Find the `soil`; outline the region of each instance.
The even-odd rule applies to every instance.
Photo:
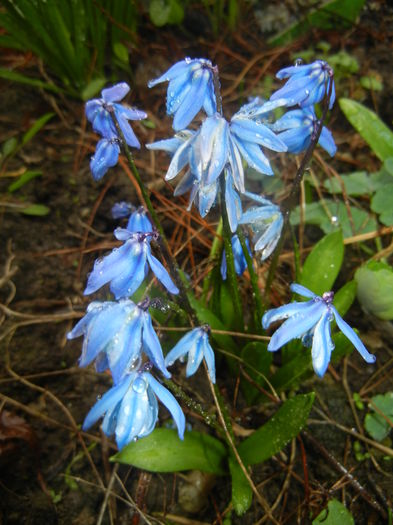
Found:
[[[84,283],[95,259],[114,246],[113,230],[119,223],[111,218],[111,206],[118,201],[139,202],[135,187],[119,165],[97,184],[89,173],[89,160],[97,138],[86,126],[81,101],[57,99],[33,88],[1,81],[0,143],[26,132],[37,118],[53,109],[57,113],[42,130],[5,165],[0,180],[0,199],[12,204],[39,203],[49,207],[49,214],[41,217],[20,214],[15,207],[0,204],[1,245],[0,254],[1,343],[0,416],[0,524],[66,525],[162,523],[197,524],[222,524],[230,514],[231,489],[229,476],[213,478],[197,473],[155,475],[108,462],[117,448],[95,426],[88,435],[78,431],[89,408],[111,384],[110,376],[77,367],[81,340],[67,342],[66,335],[90,302],[83,295]],[[309,379],[299,391],[318,393],[306,432],[271,460],[253,469],[252,476],[279,524],[310,523],[333,497],[347,504],[357,525],[387,523],[387,508],[392,508],[393,483],[391,458],[355,437],[347,429],[366,435],[362,425],[365,410],[352,411],[352,393],[361,392],[364,399],[392,390],[392,325],[372,319],[355,306],[349,316],[372,352],[378,355],[376,366],[366,366],[356,354],[331,368],[323,380]],[[391,58],[392,54],[393,12],[382,2],[369,2],[358,24],[346,31],[315,32],[285,47],[270,50],[249,6],[234,35],[224,31],[214,38],[205,19],[198,34],[190,14],[183,29],[144,27],[130,59],[134,75],[134,88],[128,102],[140,108],[148,108],[154,130],[135,122],[134,129],[143,144],[171,135],[170,119],[165,116],[164,89],[147,90],[145,81],[163,72],[171,63],[186,56],[207,56],[220,66],[225,108],[236,109],[238,96],[263,94],[262,78],[287,64],[299,50],[315,47],[321,40],[329,42],[333,53],[343,49],[358,59],[360,72],[338,84],[338,96],[359,96],[357,78],[377,71],[385,88],[378,92],[363,91],[359,97],[391,126],[393,118]],[[200,242],[191,258],[186,240],[194,233],[191,228],[173,236],[171,221],[180,211],[171,207],[171,191],[163,182],[167,159],[143,149],[134,155],[175,248],[183,246],[179,256],[192,278],[199,273],[198,263],[207,254],[211,236],[206,227],[203,231],[208,243]],[[346,121],[337,104],[329,123],[340,150],[332,164],[340,174],[356,169],[376,170],[380,163]],[[240,427],[254,428],[274,412],[275,406],[267,403],[247,409],[241,393],[234,405],[235,379],[228,378],[224,364],[218,374],[218,384],[233,419]],[[40,170],[42,174],[11,195],[6,189],[21,169]],[[256,500],[243,518],[232,514],[232,523],[259,524],[265,513]],[[280,282],[274,290],[274,301],[288,299],[283,290],[291,280],[291,267],[284,256]],[[192,384],[207,410],[215,410],[203,378],[198,376]],[[194,229],[200,228],[196,212],[180,212]],[[366,256],[352,247],[346,252],[352,263]],[[207,429],[187,410],[187,420],[194,428]],[[267,262],[257,269],[263,281],[268,267]],[[368,457],[356,458],[355,447]],[[331,419],[328,425],[321,415],[321,411]],[[311,240],[316,230],[305,230]],[[198,9],[192,17],[203,18]],[[383,444],[392,447],[389,436]],[[110,498],[105,491],[112,484]],[[295,170],[292,162],[285,168]]]

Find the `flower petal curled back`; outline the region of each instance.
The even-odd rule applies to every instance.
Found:
[[[311,298],[313,298],[318,297],[313,292],[304,286],[297,283],[292,283],[290,286],[291,291],[300,295],[304,297]]]
[[[266,175],[274,175],[273,171],[267,158],[261,150],[257,144],[246,141],[240,140],[238,136],[232,135],[233,142],[235,143],[239,150],[241,154],[246,161],[249,166],[259,172]]]
[[[209,334],[205,333],[202,340],[202,350],[203,354],[208,370],[209,377],[213,384],[216,382],[215,358],[214,352],[210,344],[208,335]]]
[[[154,330],[150,314],[147,312],[143,312],[143,334],[142,336],[144,352],[148,357],[150,361],[155,365],[166,378],[170,378],[171,376],[170,372],[167,370],[160,342],[155,331]]]
[[[151,269],[157,278],[170,293],[174,294],[178,294],[179,290],[173,282],[164,266],[151,254],[150,246],[147,246],[147,259],[149,263]]]
[[[118,102],[122,100],[126,96],[130,90],[130,88],[127,83],[123,82],[115,85],[109,88],[103,89],[101,93],[103,99],[106,103],[111,102]]]
[[[375,363],[376,359],[375,355],[370,354],[358,336],[355,332],[342,318],[337,311],[336,308],[332,306],[332,310],[338,327],[348,339],[349,339],[366,362],[371,363]]]
[[[262,320],[262,325],[265,330],[273,323],[280,320],[287,319],[293,315],[300,314],[304,311],[308,310],[313,303],[309,301],[307,302],[292,302],[288,304],[269,310],[263,315]]]
[[[248,141],[265,147],[271,150],[279,152],[285,152],[287,148],[286,144],[272,131],[266,126],[260,122],[252,120],[248,118],[241,118],[234,116],[231,120],[231,132],[237,136],[242,141]]]
[[[114,166],[117,164],[120,151],[120,148],[117,140],[113,139],[108,140],[104,138],[99,141],[97,145],[95,153],[90,162],[90,167],[94,179],[99,180],[105,175],[109,168]]]
[[[333,342],[331,338],[330,327],[330,313],[327,309],[316,325],[314,331],[312,341],[312,350],[311,352],[313,368],[317,375],[321,377],[325,374],[331,357],[331,353],[334,348]]]
[[[187,354],[189,350],[196,342],[199,336],[198,329],[194,329],[181,338],[177,343],[165,357],[165,362],[166,366],[172,366],[175,361],[180,358]]]

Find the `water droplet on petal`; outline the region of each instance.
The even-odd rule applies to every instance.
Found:
[[[295,58],[294,65],[296,67],[297,67],[303,64],[303,59],[301,58],[297,58],[296,60]]]

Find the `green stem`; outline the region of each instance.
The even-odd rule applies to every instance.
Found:
[[[223,230],[222,217],[217,225],[216,232],[216,236],[214,237],[208,260],[208,264],[214,263],[216,262],[216,258],[221,248],[222,242],[222,228]],[[213,271],[210,271],[208,275],[203,282],[203,290],[201,298],[202,302],[206,304],[207,298],[208,293],[211,288],[211,285],[214,273]]]

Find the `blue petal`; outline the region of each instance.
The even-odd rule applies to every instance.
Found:
[[[200,186],[198,194],[198,206],[199,212],[202,218],[206,216],[215,202],[217,194],[218,188],[217,182],[209,185]]]
[[[175,188],[174,192],[174,196],[180,196],[191,190],[195,186],[197,192],[199,185],[199,183],[196,177],[192,174],[190,170],[189,169],[181,179]]]
[[[260,207],[253,207],[244,212],[240,220],[240,224],[248,224],[252,225],[256,223],[262,222],[268,224],[274,217],[280,211],[278,207],[269,202],[269,205],[265,205]]]
[[[328,152],[328,154],[332,157],[334,156],[337,150],[337,148],[332,135],[330,131],[325,127],[323,127],[320,136],[318,143],[323,149]]]
[[[224,168],[228,160],[228,151],[229,147],[228,138],[228,124],[225,119],[217,115],[206,119],[203,123],[201,129],[201,142],[200,147],[202,166],[204,173],[204,180],[205,184],[209,185],[216,181]]]
[[[328,309],[318,322],[315,327],[312,344],[312,361],[314,370],[319,377],[322,377],[326,372],[334,345],[331,338],[330,331],[330,313]]]
[[[292,283],[290,286],[290,290],[294,293],[296,293],[301,296],[309,298],[313,298],[317,297],[316,294],[304,286],[300,284],[296,283]]]
[[[142,206],[132,213],[129,219],[126,229],[134,233],[149,233],[153,232],[153,228],[151,223],[148,217],[148,212]]]
[[[154,392],[159,399],[165,406],[169,410],[177,427],[178,431],[179,438],[182,439],[184,438],[185,425],[185,417],[182,410],[180,406],[173,395],[150,374],[145,373],[144,375],[149,383]]]
[[[134,208],[132,204],[128,202],[124,201],[122,201],[114,204],[111,209],[111,214],[113,219],[118,219],[126,217],[128,217],[131,213]]]
[[[173,115],[183,103],[188,93],[191,88],[191,71],[188,70],[183,73],[170,81],[168,86],[167,93],[166,107],[168,115]]]
[[[234,189],[232,182],[232,178],[227,174],[225,184],[225,201],[228,219],[231,231],[233,234],[237,229],[238,223],[242,215],[242,210],[240,197]]]
[[[352,343],[363,358],[366,362],[370,363],[374,363],[376,360],[376,356],[369,353],[364,345],[358,336],[355,332],[342,318],[337,311],[335,307],[331,306],[338,327],[343,333]]]
[[[114,104],[115,109],[117,114],[122,116],[123,117],[128,120],[141,120],[146,119],[148,115],[145,111],[140,110],[136,108],[133,108],[126,106],[118,104]]]
[[[115,340],[109,346],[107,350],[108,359],[114,382],[118,383],[126,373],[128,373],[131,365],[139,358],[142,345],[142,319],[136,310],[131,320],[127,320],[121,331],[116,336]]]
[[[209,71],[205,70],[195,71],[192,77],[191,89],[188,91],[184,100],[176,112],[173,122],[173,128],[177,131],[185,129],[199,111],[201,109],[205,96],[205,91],[210,75]]]
[[[217,110],[213,83],[212,78],[210,78],[206,89],[206,93],[205,98],[203,103],[203,107],[207,115],[207,116],[211,116],[215,114]]]
[[[299,76],[305,76],[310,74],[312,70],[313,64],[307,64],[303,65],[299,65],[291,66],[284,68],[283,68],[277,72],[276,77],[280,79],[284,79],[290,77],[294,75]]]
[[[269,162],[265,155],[262,152],[259,146],[250,142],[244,142],[235,137],[233,137],[242,155],[250,167],[264,174],[269,175],[274,175]]]
[[[94,179],[97,180],[101,179],[105,175],[109,168],[114,166],[117,164],[120,151],[119,145],[115,142],[103,139],[98,142],[95,154],[91,159],[90,166]]]
[[[231,132],[237,135],[241,141],[246,141],[261,145],[273,151],[282,152],[287,150],[286,145],[266,126],[260,122],[256,122],[250,119],[242,118],[232,118],[231,123]]]
[[[277,132],[289,129],[297,128],[302,126],[305,116],[305,110],[299,109],[287,111],[284,115],[273,124],[272,129]]]
[[[117,131],[111,116],[109,112],[106,109],[102,108],[96,112],[93,122],[92,120],[93,129],[103,137],[109,140],[117,137]]]
[[[132,251],[129,260],[128,265],[123,272],[119,274],[111,280],[110,289],[115,296],[116,299],[123,297],[131,296],[138,289],[145,277],[146,273],[146,245],[143,243],[134,242],[132,245]]]
[[[189,149],[193,142],[194,136],[179,146],[172,159],[165,177],[165,180],[170,180],[176,177],[179,172],[186,166],[189,161]]]
[[[288,319],[282,325],[273,335],[269,343],[268,348],[269,351],[276,351],[291,340],[300,337],[313,327],[318,321],[323,314],[326,308],[326,304],[321,301],[319,302],[314,302],[307,308],[299,312],[294,314]]]
[[[123,133],[126,142],[128,146],[140,149],[140,143],[130,125],[126,119],[122,115],[118,115],[118,114],[119,113],[115,112],[118,123]]]
[[[299,313],[302,313],[313,305],[312,300],[307,302],[294,302],[269,310],[263,315],[262,320],[262,325],[265,330],[273,323],[280,320],[288,318]]]
[[[161,140],[156,142],[145,145],[147,149],[152,150],[161,150],[170,153],[174,154],[180,146],[184,143],[184,139],[179,137],[177,133],[173,138]]]
[[[127,83],[123,82],[115,85],[109,88],[102,90],[101,94],[104,101],[107,102],[117,102],[123,99],[127,94],[131,90]]]
[[[199,329],[199,337],[195,340],[193,345],[189,348],[188,355],[186,370],[186,377],[189,377],[195,374],[199,367],[202,361],[203,357],[203,337],[205,333],[202,329]]]
[[[142,334],[144,349],[145,353],[152,362],[161,372],[165,377],[169,378],[171,375],[167,369],[166,370],[165,362],[160,342],[158,338],[156,333],[153,328],[151,318],[149,312],[144,312],[143,315],[144,319],[143,324],[143,336]]]
[[[205,333],[202,339],[202,349],[205,361],[208,369],[208,373],[213,385],[216,381],[215,358],[214,352],[209,342],[209,338],[207,333]]]
[[[231,136],[229,133],[229,137],[228,146],[229,148],[228,159],[231,169],[232,178],[235,186],[239,192],[244,193],[245,189],[244,180],[244,172],[242,159],[239,151],[236,145],[233,141]]]
[[[282,88],[277,91],[272,95],[270,100],[274,101],[281,98],[285,98],[287,101],[287,105],[295,105],[306,101],[310,104],[314,103],[310,101],[310,95],[314,89],[318,86],[318,78],[302,77],[290,79]]]
[[[153,87],[159,83],[170,81],[171,79],[175,78],[180,75],[186,71],[190,70],[190,63],[195,61],[189,61],[183,60],[178,62],[172,66],[162,75],[156,79],[152,80],[147,83],[149,88]]]
[[[181,357],[187,354],[192,346],[195,345],[199,337],[200,337],[199,328],[195,328],[180,339],[177,343],[172,349],[165,357],[165,362],[166,366],[172,366],[175,361]]]
[[[309,145],[311,141],[311,135],[313,130],[308,127],[301,127],[290,129],[280,133],[279,136],[286,145],[289,153],[298,154],[306,150]]]
[[[94,99],[88,101],[85,106],[85,113],[87,118],[89,122],[93,123],[94,120],[99,110],[102,109],[102,101],[98,99]]]
[[[151,253],[150,247],[147,248],[147,259],[149,263],[151,269],[157,278],[171,294],[178,294],[179,290],[173,282],[164,266],[160,262],[157,258],[154,257]]]

